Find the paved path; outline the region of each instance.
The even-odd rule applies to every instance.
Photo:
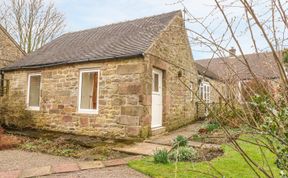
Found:
[[[166,145],[170,145],[172,144],[172,140],[178,136],[179,135],[180,135],[184,136],[188,138],[197,133],[203,123],[203,121],[198,121],[194,123],[176,130],[168,133],[164,135],[152,137],[146,140],[146,142],[151,143]]]
[[[38,167],[50,165],[55,164],[70,163],[74,163],[78,160],[71,158],[56,156],[54,156],[40,153],[23,151],[19,150],[2,150],[4,151],[0,151],[0,171],[5,171],[19,169],[24,169],[34,167]]]
[[[184,136],[188,138],[192,137],[195,134],[197,134],[203,123],[203,121],[199,121],[197,122],[189,125],[176,130],[172,132],[167,133],[163,135],[155,136],[148,139],[143,143],[136,143],[136,144],[123,147],[119,148],[115,148],[113,149],[122,152],[133,154],[144,155],[153,155],[156,149],[161,149],[166,148],[169,152],[172,148],[172,145],[173,139],[180,135]],[[221,145],[202,143],[200,142],[188,141],[188,145],[195,148],[202,148],[207,149],[205,148],[211,149],[209,148],[217,149],[221,149]]]
[[[113,175],[117,175],[119,177],[126,177],[131,175],[133,177],[145,177],[145,176],[125,166],[130,160],[140,159],[140,156],[131,156],[126,158],[120,159],[116,159],[104,161],[81,161],[74,159],[43,154],[41,153],[35,153],[18,150],[8,150],[6,151],[0,151],[0,178],[15,178],[38,177],[42,176],[57,177],[97,177],[101,175],[108,175],[105,177],[113,177]],[[124,168],[116,168],[120,166]]]

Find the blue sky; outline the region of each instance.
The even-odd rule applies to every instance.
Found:
[[[68,32],[81,30],[91,28],[121,21],[129,20],[142,17],[154,15],[176,10],[182,10],[184,7],[176,3],[179,0],[52,0],[60,11],[64,13],[67,26],[65,31]],[[214,1],[212,0],[185,0],[184,2],[186,7],[193,16],[200,17],[205,17],[213,9]],[[206,51],[210,49],[199,45],[191,44],[194,59],[210,58],[213,54]],[[240,30],[239,35],[239,40],[245,53],[249,53],[253,52],[251,39],[249,33],[242,33]],[[243,13],[242,9],[233,8],[229,13],[241,19],[238,15]],[[256,39],[260,46],[265,50],[265,43],[258,30],[257,34],[260,35]],[[201,32],[202,29],[198,26],[194,26],[190,24],[188,28]],[[218,31],[220,37],[225,32],[225,27],[221,26]],[[235,43],[232,42],[226,43],[227,48],[236,47]],[[240,25],[240,28],[244,31],[246,27]],[[216,26],[219,24],[215,19],[214,25]],[[214,17],[211,18],[212,22]],[[227,33],[229,37],[229,32],[227,32]]]

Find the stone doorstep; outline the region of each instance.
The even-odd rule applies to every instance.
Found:
[[[153,128],[151,132],[151,135],[154,136],[158,136],[162,135],[166,133],[166,128],[162,126],[162,127]]]

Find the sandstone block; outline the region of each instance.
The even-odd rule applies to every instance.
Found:
[[[65,122],[72,122],[72,117],[70,116],[63,116],[62,121]]]
[[[120,116],[118,120],[119,125],[120,124],[132,126],[138,126],[139,124],[139,117],[137,116]]]
[[[139,116],[143,115],[144,111],[143,112],[143,107],[141,106],[122,106],[121,109],[121,115],[134,116]]]
[[[139,126],[127,126],[126,128],[126,132],[128,136],[136,137],[140,135],[141,127]]]
[[[132,74],[143,73],[145,69],[144,70],[144,65],[142,64],[128,64],[124,65],[118,65],[117,68],[117,74],[123,75],[128,74]]]
[[[141,84],[129,83],[125,83],[121,84],[120,82],[119,89],[119,94],[123,95],[132,94],[137,94],[141,93]]]
[[[89,122],[88,118],[80,118],[80,127],[88,127],[89,123]]]

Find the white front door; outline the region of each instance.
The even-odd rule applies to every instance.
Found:
[[[151,126],[152,128],[161,127],[162,125],[162,114],[163,110],[162,97],[162,86],[163,72],[160,70],[154,68],[152,74],[152,113],[152,117]]]

